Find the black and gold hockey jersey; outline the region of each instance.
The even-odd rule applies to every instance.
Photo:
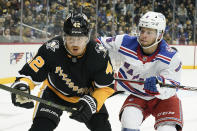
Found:
[[[69,54],[64,45],[64,41],[62,37],[58,36],[50,40],[42,45],[39,49],[35,57],[29,62],[25,64],[23,68],[19,72],[20,74],[29,77],[36,82],[42,82],[46,85],[61,98],[65,100],[73,103],[77,102],[79,97],[83,96],[85,94],[89,94],[93,96],[97,101],[99,110],[104,102],[109,96],[113,94],[114,90],[113,89],[113,73],[111,64],[110,59],[106,50],[98,45],[95,41],[90,41],[87,45],[85,53],[81,56],[74,57]]]

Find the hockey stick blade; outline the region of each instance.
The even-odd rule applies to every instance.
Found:
[[[19,90],[9,87],[5,85],[0,84],[0,89],[2,89],[9,92],[23,96],[24,96],[31,99],[47,105],[50,106],[54,107],[63,111],[72,112],[73,112],[73,109],[69,107],[64,106],[54,103],[50,101],[45,100],[33,95],[26,93],[23,92]]]
[[[177,86],[169,84],[162,84],[161,82],[161,86],[163,87],[170,88],[174,88],[184,90],[193,91],[197,91],[197,87],[183,86],[179,85],[181,86]],[[146,82],[144,81],[140,81],[132,80],[117,78],[114,79],[117,81],[123,81],[127,82],[136,83],[144,84]]]

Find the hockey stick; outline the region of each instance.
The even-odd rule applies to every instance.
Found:
[[[179,85],[181,86],[177,86],[169,84],[164,84],[160,83],[162,87],[173,88],[185,90],[192,91],[197,91],[197,87],[183,86]],[[144,81],[138,81],[125,79],[117,78],[114,79],[117,81],[123,81],[127,82],[136,83],[144,84],[146,82]]]
[[[16,94],[27,97],[28,98],[32,99],[39,102],[47,105],[50,106],[54,107],[63,111],[72,112],[73,112],[73,109],[69,107],[64,106],[54,103],[50,101],[45,100],[33,95],[31,95],[27,93],[25,93],[19,90],[12,88],[9,87],[5,85],[0,84],[0,89],[2,89],[10,92]]]

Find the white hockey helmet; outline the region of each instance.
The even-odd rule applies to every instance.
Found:
[[[140,18],[138,26],[140,30],[140,27],[144,27],[154,29],[158,30],[157,31],[157,37],[155,42],[152,46],[151,44],[151,47],[156,44],[160,42],[162,40],[164,31],[165,31],[166,25],[166,21],[165,16],[161,13],[150,11],[146,13]],[[159,36],[161,36],[161,37],[158,41]],[[149,48],[150,46],[146,47],[143,48]]]

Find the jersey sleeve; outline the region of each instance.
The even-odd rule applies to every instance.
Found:
[[[109,57],[111,58],[111,62],[113,67],[114,72],[118,72],[119,68],[122,66],[125,59],[123,55],[119,52],[119,50],[122,44],[123,40],[125,37],[125,35],[116,35],[118,36],[110,37],[101,37],[97,39],[97,42],[107,49],[109,53]]]
[[[96,67],[97,65],[96,69],[97,68],[94,74],[94,81],[96,86],[99,87],[104,87],[112,84],[113,80],[114,80],[113,76],[114,74],[113,69],[110,58],[109,57],[107,51],[104,57],[102,54],[99,54],[99,57],[97,59],[97,63]]]
[[[117,51],[117,53],[122,43],[124,36],[125,35],[116,35],[118,36],[110,37],[99,37],[97,40],[97,42],[101,44],[106,48],[109,50]]]
[[[27,77],[36,82],[40,82],[44,81],[47,77],[49,70],[49,62],[48,57],[49,59],[50,55],[47,49],[46,48],[46,43],[42,45],[39,49],[37,53],[34,57],[33,59],[26,63],[23,67],[19,72],[20,75]]]
[[[97,71],[95,72],[94,76],[94,80],[95,88],[92,94],[92,95],[97,101],[97,111],[99,111],[102,106],[107,98],[113,94],[115,92],[113,88],[114,88],[114,79],[113,75],[114,75],[112,66],[110,60],[109,56],[107,55],[105,56],[100,56],[97,62],[98,62],[99,67]]]
[[[161,75],[164,79],[164,84],[176,85],[176,86],[180,85],[181,78],[181,74],[182,68],[181,69],[182,63],[180,59],[179,53],[177,52],[173,57],[167,69],[166,69],[162,71],[161,70],[160,77]],[[176,94],[176,90],[177,89],[173,88],[162,87],[158,89],[160,93],[160,95],[155,96],[160,99],[167,99],[175,95]]]

